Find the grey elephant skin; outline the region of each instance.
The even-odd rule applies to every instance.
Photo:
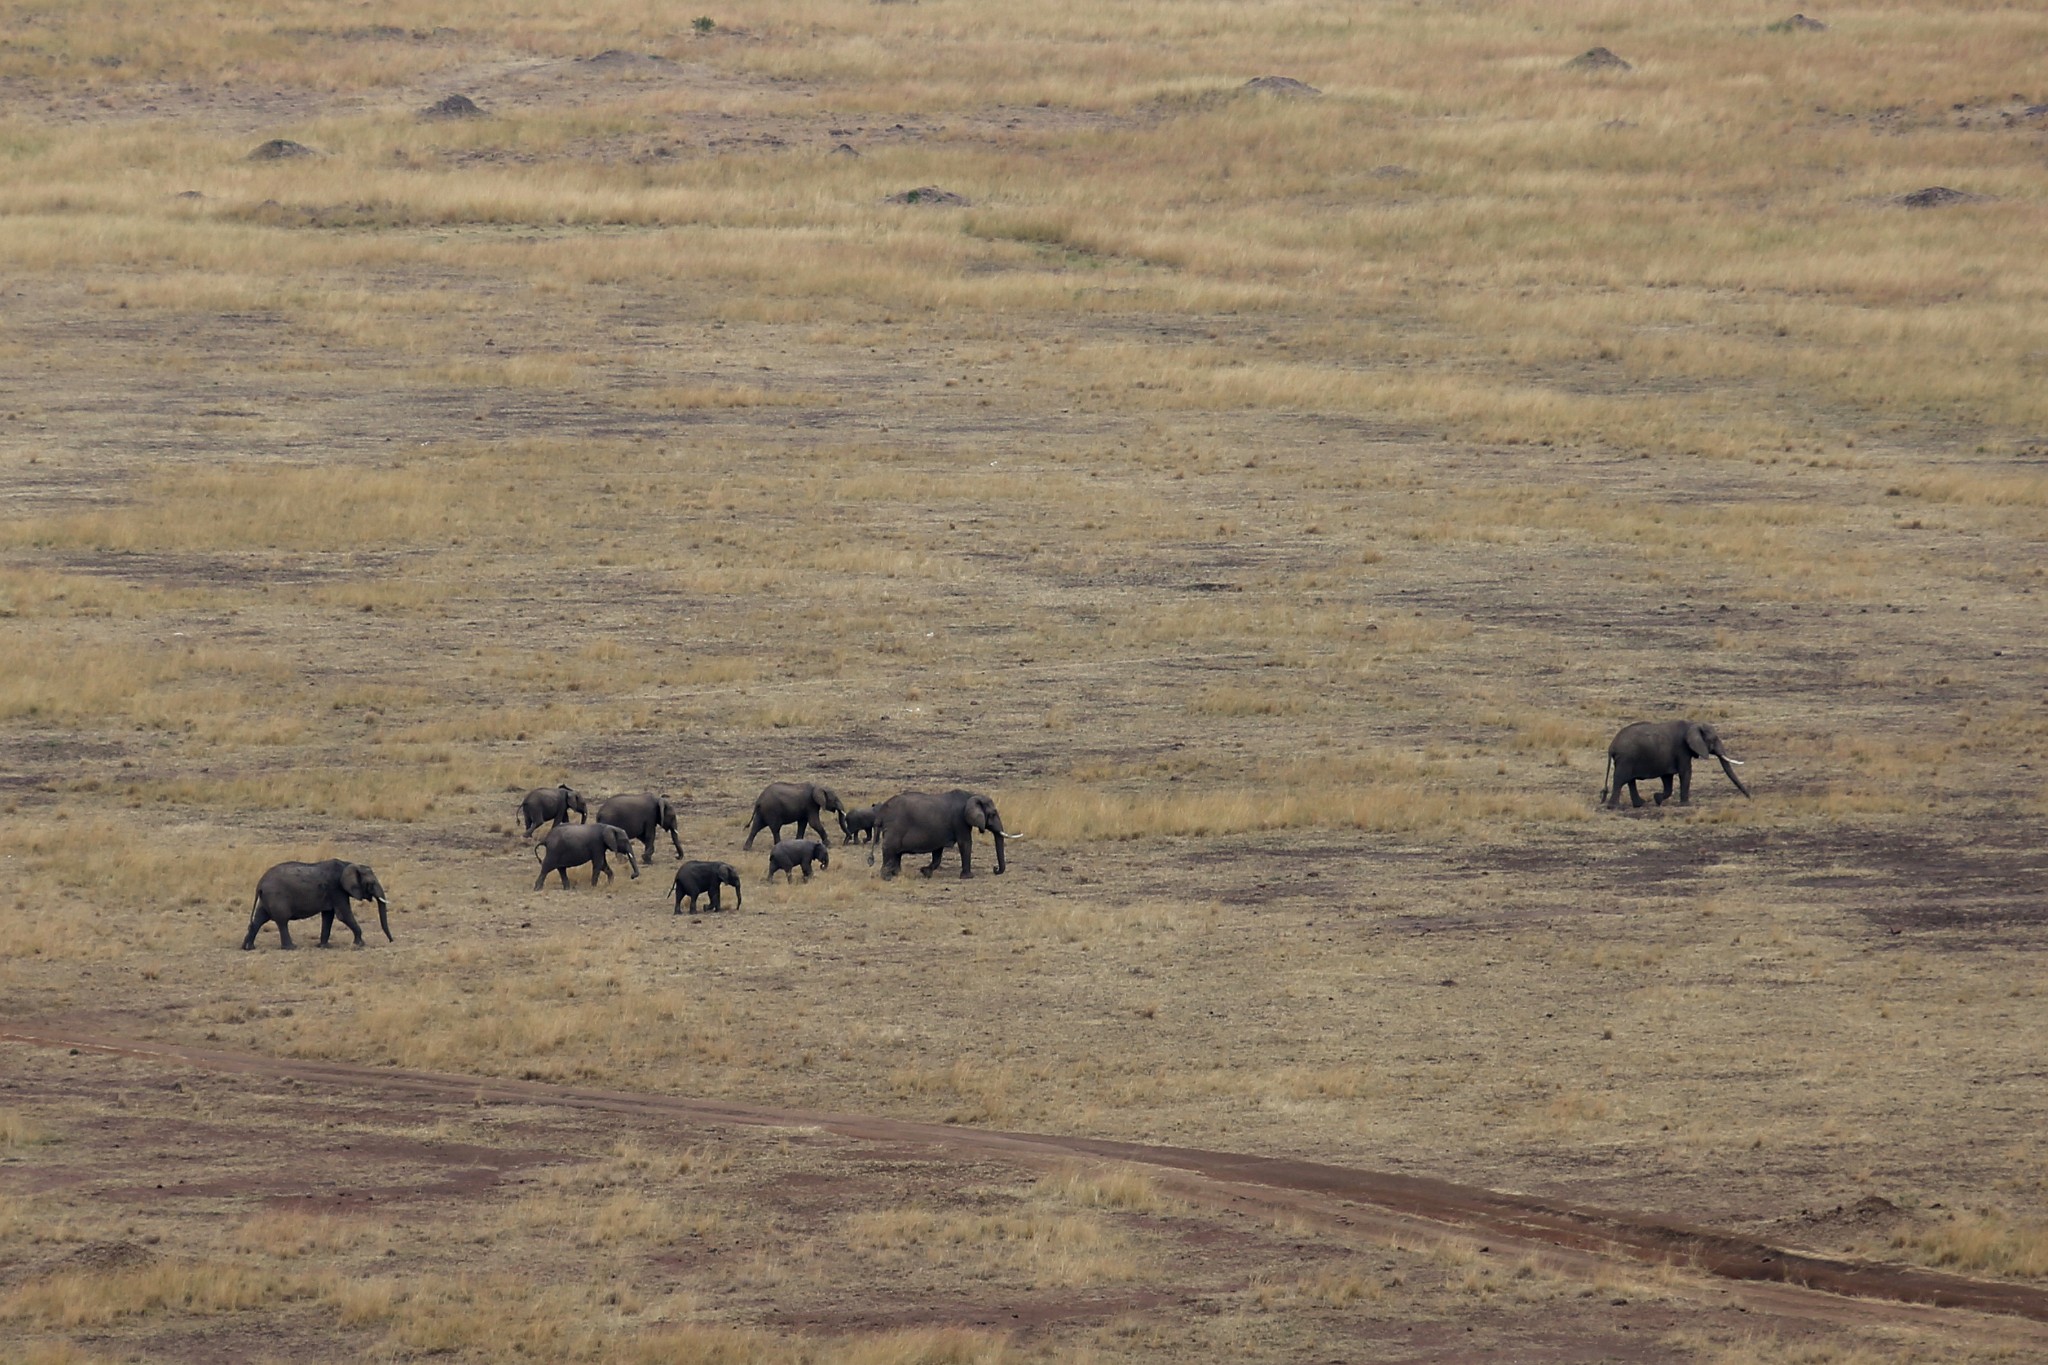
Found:
[[[320,915],[322,924],[319,946],[327,947],[336,917],[354,934],[354,948],[363,948],[365,939],[349,903],[354,900],[376,901],[381,926],[389,942],[392,938],[388,920],[388,897],[372,868],[338,858],[314,863],[284,862],[271,867],[259,878],[243,950],[253,950],[259,930],[267,923],[277,923],[281,949],[294,949],[287,923]]]
[[[519,814],[524,823],[524,836],[530,839],[541,824],[562,825],[570,812],[576,813],[581,824],[587,817],[587,804],[583,795],[564,784],[551,788],[536,788],[528,792],[522,800]]]
[[[556,826],[534,848],[541,867],[533,889],[540,890],[551,872],[558,874],[563,888],[570,886],[566,870],[588,863],[592,865],[591,885],[596,885],[600,873],[607,879],[615,879],[606,857],[607,852],[621,853],[627,858],[632,877],[636,880],[639,874],[630,837],[623,828],[600,821]]]
[[[800,867],[806,881],[811,879],[813,861],[823,868],[829,868],[829,847],[820,839],[803,838],[779,841],[771,852],[768,873],[769,881],[778,872],[783,872],[789,881],[794,882],[793,869]]]
[[[685,858],[677,832],[677,818],[674,805],[667,796],[648,793],[613,796],[599,807],[594,818],[601,823],[611,824],[626,831],[628,836],[645,844],[645,857],[651,863],[654,851],[654,840],[658,830],[668,831],[679,862]]]
[[[854,810],[841,812],[839,819],[844,843],[849,844],[859,842],[874,843],[878,808],[874,804]]]
[[[1752,795],[1730,765],[1735,761],[1725,751],[1713,726],[1686,719],[1657,722],[1638,722],[1624,727],[1611,742],[1608,753],[1609,785],[1603,787],[1601,797],[1609,809],[1617,808],[1623,787],[1627,786],[1633,807],[1645,805],[1636,784],[1643,779],[1662,779],[1662,791],[1654,796],[1659,807],[1671,797],[1674,774],[1679,783],[1679,805],[1689,804],[1691,771],[1694,759],[1717,758],[1729,779],[1746,798]]]
[[[734,892],[734,906],[736,910],[742,907],[741,884],[736,869],[728,863],[709,861],[689,861],[678,868],[673,885],[675,914],[683,914],[683,903],[687,899],[691,916],[697,914],[697,901],[700,896],[708,895],[709,910],[714,913],[721,912],[721,885],[730,885]]]
[[[751,823],[743,849],[750,850],[755,838],[764,828],[770,831],[772,839],[780,844],[783,825],[795,824],[797,836],[803,835],[807,827],[816,831],[816,837],[822,842],[827,836],[820,818],[820,810],[830,810],[843,816],[845,809],[838,794],[830,788],[815,784],[776,782],[765,787],[754,804]]]
[[[897,876],[904,855],[931,854],[931,864],[918,870],[927,878],[937,870],[948,846],[959,849],[962,879],[972,877],[972,839],[977,830],[993,835],[996,861],[994,871],[998,876],[1006,872],[1005,834],[996,804],[986,795],[956,789],[940,794],[904,792],[880,804],[876,813],[884,879]]]

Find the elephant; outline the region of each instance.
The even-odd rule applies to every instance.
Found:
[[[850,844],[859,841],[874,843],[878,808],[874,804],[851,811],[841,811],[839,818],[844,843]]]
[[[823,842],[827,836],[820,819],[820,810],[828,810],[844,815],[845,809],[838,794],[830,788],[815,784],[776,782],[764,788],[754,805],[751,824],[743,849],[750,850],[755,838],[762,829],[767,828],[774,840],[781,843],[781,829],[786,824],[795,823],[797,836],[802,836],[807,827],[815,829],[817,838]]]
[[[989,796],[956,789],[939,795],[917,792],[900,793],[877,807],[877,834],[882,852],[883,878],[896,877],[904,854],[932,854],[931,864],[918,870],[928,878],[936,871],[948,846],[958,846],[962,879],[971,878],[972,836],[977,829],[993,835],[996,860],[995,875],[1006,872],[1005,833],[997,807]],[[868,861],[872,862],[875,854],[871,845]]]
[[[1725,753],[1715,727],[1685,719],[1656,722],[1638,722],[1622,728],[1611,743],[1607,754],[1612,784],[1603,787],[1601,797],[1609,809],[1617,808],[1623,787],[1627,786],[1633,807],[1645,804],[1635,784],[1641,779],[1662,778],[1662,791],[1654,796],[1659,807],[1670,798],[1674,773],[1679,781],[1679,805],[1689,804],[1691,767],[1695,758],[1717,757],[1730,781],[1747,798],[1753,796],[1730,765],[1741,763]]]
[[[388,921],[388,896],[373,870],[367,866],[336,858],[314,863],[284,862],[271,867],[259,878],[243,950],[253,950],[259,930],[268,922],[277,923],[281,949],[294,949],[287,923],[319,914],[322,924],[319,946],[327,947],[336,917],[354,934],[354,948],[362,949],[365,936],[349,905],[352,900],[375,901],[386,941],[393,941]]]
[[[811,866],[814,861],[822,868],[829,868],[830,857],[828,845],[821,840],[808,838],[794,839],[778,841],[771,853],[767,877],[771,880],[777,871],[783,872],[790,881],[794,880],[793,868],[801,867],[805,880],[810,880],[812,875]]]
[[[556,826],[566,823],[567,814],[574,811],[579,817],[578,823],[585,822],[588,814],[586,799],[578,792],[563,783],[555,788],[535,788],[526,794],[520,805],[520,815],[524,823],[524,836],[530,839],[540,825],[551,822]]]
[[[683,864],[678,868],[673,885],[676,915],[683,913],[683,902],[687,897],[690,915],[697,915],[697,900],[700,895],[708,895],[710,912],[717,913],[722,910],[720,899],[722,885],[731,885],[735,894],[735,909],[741,908],[742,903],[740,878],[732,865],[723,862],[691,861]]]
[[[594,816],[597,821],[617,826],[645,844],[647,861],[652,862],[656,830],[665,830],[669,833],[679,862],[685,858],[677,833],[677,819],[674,805],[667,796],[641,793],[615,796],[605,801]]]
[[[610,880],[615,878],[605,856],[607,852],[622,853],[627,857],[632,878],[637,879],[639,872],[627,830],[600,820],[592,822],[558,826],[550,830],[533,848],[541,868],[533,889],[540,890],[550,872],[558,873],[563,889],[569,886],[567,869],[589,863],[593,865],[591,885],[596,885],[599,874]]]

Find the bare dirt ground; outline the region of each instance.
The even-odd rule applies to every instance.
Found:
[[[1316,16],[983,38],[932,4],[781,13],[696,39],[593,13],[393,26],[315,6],[193,51],[111,27],[0,49],[0,641],[0,1028],[0,1145],[0,1344],[43,1360],[508,1357],[616,1360],[1429,1359],[1863,1360],[2035,1357],[2048,1232],[2043,1072],[2043,465],[2034,122],[1930,119],[1880,139],[1827,111],[2003,101],[2029,21],[1989,10],[1778,48],[1732,11],[1535,41],[1506,18],[1335,35]],[[852,847],[813,883],[770,887],[740,843],[753,794],[790,777],[831,782],[855,805],[910,788],[986,790],[1017,832],[1006,875],[880,881]],[[672,917],[666,846],[638,879],[535,893],[518,794],[557,781],[675,796],[687,852],[741,866],[743,911]],[[333,852],[372,863],[392,891],[395,940],[363,950],[236,953],[261,868]],[[1691,806],[1597,811],[1604,743],[1629,719],[1710,718],[1745,759],[1754,802],[1700,768]],[[1637,69],[1590,82],[1557,67],[1610,37]],[[1938,182],[1989,197],[1908,216],[1889,196]],[[1287,71],[1321,98],[1240,97],[1250,75]],[[458,91],[490,117],[423,123],[416,111]],[[286,164],[245,159],[270,136],[317,149]],[[934,184],[972,207],[886,202]],[[1951,1293],[1991,1313],[1894,1303]]]

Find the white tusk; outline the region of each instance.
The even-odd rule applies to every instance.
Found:
[[[1727,758],[1726,761],[1736,766],[1744,766],[1744,761],[1731,758]]]

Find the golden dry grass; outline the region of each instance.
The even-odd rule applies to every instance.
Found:
[[[2030,954],[2038,788],[2044,322],[2036,13],[1956,2],[1842,12],[1824,33],[1773,32],[1753,6],[1332,10],[1298,1],[1040,7],[782,0],[711,20],[605,3],[399,12],[307,1],[283,12],[23,10],[0,54],[0,254],[8,263],[0,432],[0,989],[8,1008],[280,1052],[1387,1162],[1427,1151],[1441,1173],[1723,1217],[1883,1187],[1910,1204],[1995,1188],[2010,1212],[1941,1226],[1897,1253],[1992,1274],[2034,1276],[2040,1169],[1996,1083],[2041,1050]],[[1330,1315],[1402,1298],[1376,1273],[1299,1267],[1183,1335],[1152,1319],[1019,1342],[946,1325],[791,1336],[754,1312],[592,1302],[528,1263],[381,1267],[384,1233],[243,1207],[154,1265],[8,1281],[6,1311],[58,1359],[67,1333],[233,1314],[236,1293],[299,1295],[395,1356],[979,1361],[1026,1353],[1302,1359]],[[689,1292],[772,1295],[836,1256],[889,1256],[927,1288],[1143,1286],[1172,1272],[1122,1220],[1186,1216],[1139,1177],[1067,1172],[998,1211],[927,1201],[842,1211],[832,1248],[750,1244]],[[737,845],[746,804],[766,780],[826,775],[858,804],[910,787],[989,789],[1019,832],[1009,877],[879,883],[851,850],[813,884],[769,887]],[[689,853],[742,864],[744,914],[670,921],[665,861],[639,880],[537,895],[511,812],[527,786],[568,779],[589,792],[672,791]],[[612,1153],[599,1186],[546,1180],[477,1222],[494,1247],[669,1257],[739,1229],[681,1153]],[[398,944],[363,953],[234,955],[255,876],[274,860],[331,854],[370,860],[393,891]],[[1695,810],[1613,820],[1593,810],[1605,738],[1632,718],[1710,714],[1753,766],[1754,803],[1702,772]],[[1549,1313],[1568,1295],[1461,1264],[1447,1293]],[[58,1149],[68,1116],[9,1106],[0,1146]],[[1794,1358],[1720,1334],[1677,1344],[1696,1358]],[[489,119],[421,122],[419,107],[461,88]],[[1598,42],[1637,64],[1608,77],[1559,69]],[[1936,211],[1895,202],[1930,183],[1984,197]],[[1244,94],[1256,74],[1295,75],[1320,99]],[[886,202],[926,183],[966,195],[965,209]],[[1960,1114],[1988,1136],[1982,1153],[1944,1141]],[[276,135],[318,155],[250,161]]]

